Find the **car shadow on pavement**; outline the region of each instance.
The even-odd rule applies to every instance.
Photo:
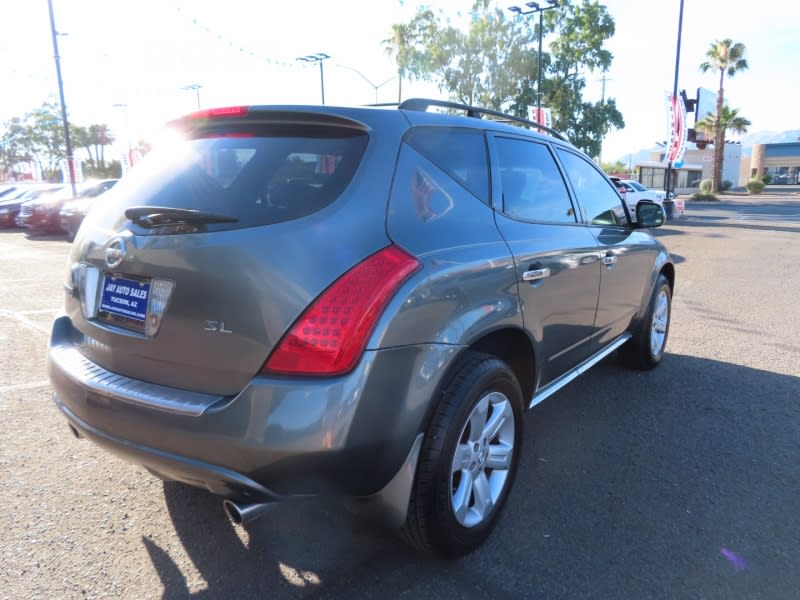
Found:
[[[58,241],[62,242],[67,240],[67,233],[61,232],[27,231],[26,234],[26,238],[31,240],[42,241]]]
[[[286,503],[244,528],[233,526],[223,514],[220,499],[179,484],[164,484],[165,501],[181,544],[208,586],[191,594],[186,579],[167,549],[142,539],[164,587],[164,598],[397,597],[420,598],[465,597],[497,598],[792,597],[799,588],[800,523],[796,501],[800,477],[800,449],[798,445],[800,378],[692,356],[668,354],[659,368],[647,373],[626,370],[610,358],[527,414],[519,475],[498,528],[481,549],[458,561],[438,561],[412,552],[390,533],[371,527],[329,501]]]

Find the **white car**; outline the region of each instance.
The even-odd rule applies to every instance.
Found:
[[[635,220],[636,206],[641,200],[650,200],[662,206],[663,208],[663,202],[666,197],[666,192],[662,190],[655,190],[647,188],[637,181],[612,177],[612,179],[624,200],[634,220]]]

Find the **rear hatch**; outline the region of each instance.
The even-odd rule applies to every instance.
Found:
[[[175,138],[154,150],[115,187],[108,200],[97,204],[88,215],[73,246],[69,284],[75,292],[67,300],[67,311],[76,329],[75,343],[89,359],[112,372],[150,382],[204,393],[228,395],[238,393],[256,373],[296,318],[321,292],[352,266],[388,243],[383,224],[391,172],[377,168],[378,184],[364,165],[372,155],[369,128],[358,121],[329,113],[238,108],[197,114],[175,123]]]

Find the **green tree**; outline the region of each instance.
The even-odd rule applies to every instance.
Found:
[[[728,130],[741,134],[746,133],[751,123],[748,119],[739,115],[739,109],[731,109],[727,105],[723,107],[719,116],[708,114],[700,121],[696,124],[695,128],[716,140],[718,133],[717,128],[721,128],[721,136],[724,141]]]
[[[712,186],[712,192],[716,192],[720,189],[722,177],[722,166],[724,150],[724,129],[721,125],[721,121],[724,104],[724,79],[726,74],[730,77],[748,68],[748,64],[745,58],[745,46],[741,43],[735,43],[729,38],[713,42],[706,54],[707,60],[700,64],[701,72],[719,71],[719,88],[717,98],[714,130],[714,152]]]
[[[519,92],[520,85],[530,85],[530,77],[535,71],[535,58],[527,46],[531,43],[532,33],[526,23],[516,24],[508,20],[499,8],[489,8],[489,0],[477,0],[472,8],[472,18],[466,32],[456,27],[427,7],[420,7],[409,24],[393,25],[393,36],[384,42],[396,58],[400,74],[419,80],[434,81],[456,101],[498,110],[513,100]]]
[[[59,107],[53,101],[47,101],[37,108],[25,115],[26,126],[34,157],[39,163],[47,178],[55,177],[60,169],[60,160],[66,157],[66,148],[62,118]]]
[[[405,66],[408,62],[408,54],[410,47],[410,41],[412,34],[408,25],[400,24],[394,24],[392,27],[392,36],[384,41],[383,39],[384,48],[387,54],[393,57],[397,65],[398,81],[398,102],[402,102],[402,83],[405,76]]]
[[[33,160],[33,147],[30,140],[30,133],[29,129],[21,117],[15,117],[3,123],[3,134],[0,138],[0,168],[6,173],[12,172],[19,163],[28,162]]]
[[[92,144],[88,128],[76,125],[71,125],[70,130],[72,143],[75,148],[82,148],[86,150],[88,157],[88,166],[91,170],[95,167],[96,163],[95,159],[92,153]]]
[[[543,105],[553,108],[554,128],[565,133],[573,143],[591,156],[599,156],[603,139],[612,127],[624,128],[624,120],[613,98],[604,98],[597,102],[584,101],[585,78],[581,75],[585,70],[607,72],[614,56],[602,45],[615,34],[615,24],[607,9],[596,0],[584,0],[576,3],[563,2],[557,10],[549,10],[544,13],[545,33],[557,32],[556,37],[550,44],[551,64],[546,65],[548,76],[543,85]]]
[[[627,173],[628,170],[626,165],[620,161],[614,162],[602,162],[601,167],[605,173],[609,174],[622,173]]]
[[[21,117],[13,118],[3,124],[3,132],[0,138],[0,168],[7,172],[13,170],[16,165],[23,162],[36,161],[47,179],[60,178],[60,161],[66,157],[66,146],[60,109],[55,102],[48,101]],[[116,140],[106,124],[96,124],[86,127],[70,124],[70,130],[74,148],[85,148],[89,158],[87,174],[102,176],[110,169],[114,169],[113,165],[107,169],[104,158],[104,148]]]
[[[93,124],[88,127],[88,143],[94,147],[98,165],[101,169],[105,167],[104,152],[105,147],[114,143],[115,139],[111,133],[107,125],[103,124]]]
[[[420,7],[410,23],[393,26],[393,36],[384,42],[388,51],[395,56],[400,73],[411,78],[434,81],[455,101],[508,112],[526,118],[529,107],[536,105],[536,84],[538,77],[538,23],[525,17],[509,18],[504,10],[490,7],[489,0],[476,0],[472,8],[470,23],[465,30],[457,28],[428,8]],[[542,54],[542,105],[553,110],[555,128],[564,132],[579,147],[594,157],[598,155],[603,137],[611,127],[624,127],[624,122],[613,99],[592,103],[583,100],[585,81],[581,75],[584,69],[608,70],[613,56],[603,46],[604,41],[614,35],[614,23],[606,9],[595,0],[583,0],[577,3],[564,0],[558,8],[544,12],[544,36],[558,32],[550,47],[551,52]]]

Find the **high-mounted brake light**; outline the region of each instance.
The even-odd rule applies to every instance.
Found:
[[[206,139],[227,138],[251,138],[255,137],[255,134],[246,132],[237,132],[218,132],[208,133],[202,136],[202,137]]]
[[[229,107],[224,107],[207,109],[195,112],[188,115],[187,118],[192,119],[205,119],[223,117],[227,117],[244,116],[248,114],[249,108],[248,106],[233,106]]]
[[[374,254],[352,268],[325,290],[297,320],[272,353],[261,370],[266,374],[284,374],[330,376],[343,374],[353,369],[365,349],[367,341],[384,309],[393,295],[410,274],[421,265],[415,258],[396,246],[389,246]]]

